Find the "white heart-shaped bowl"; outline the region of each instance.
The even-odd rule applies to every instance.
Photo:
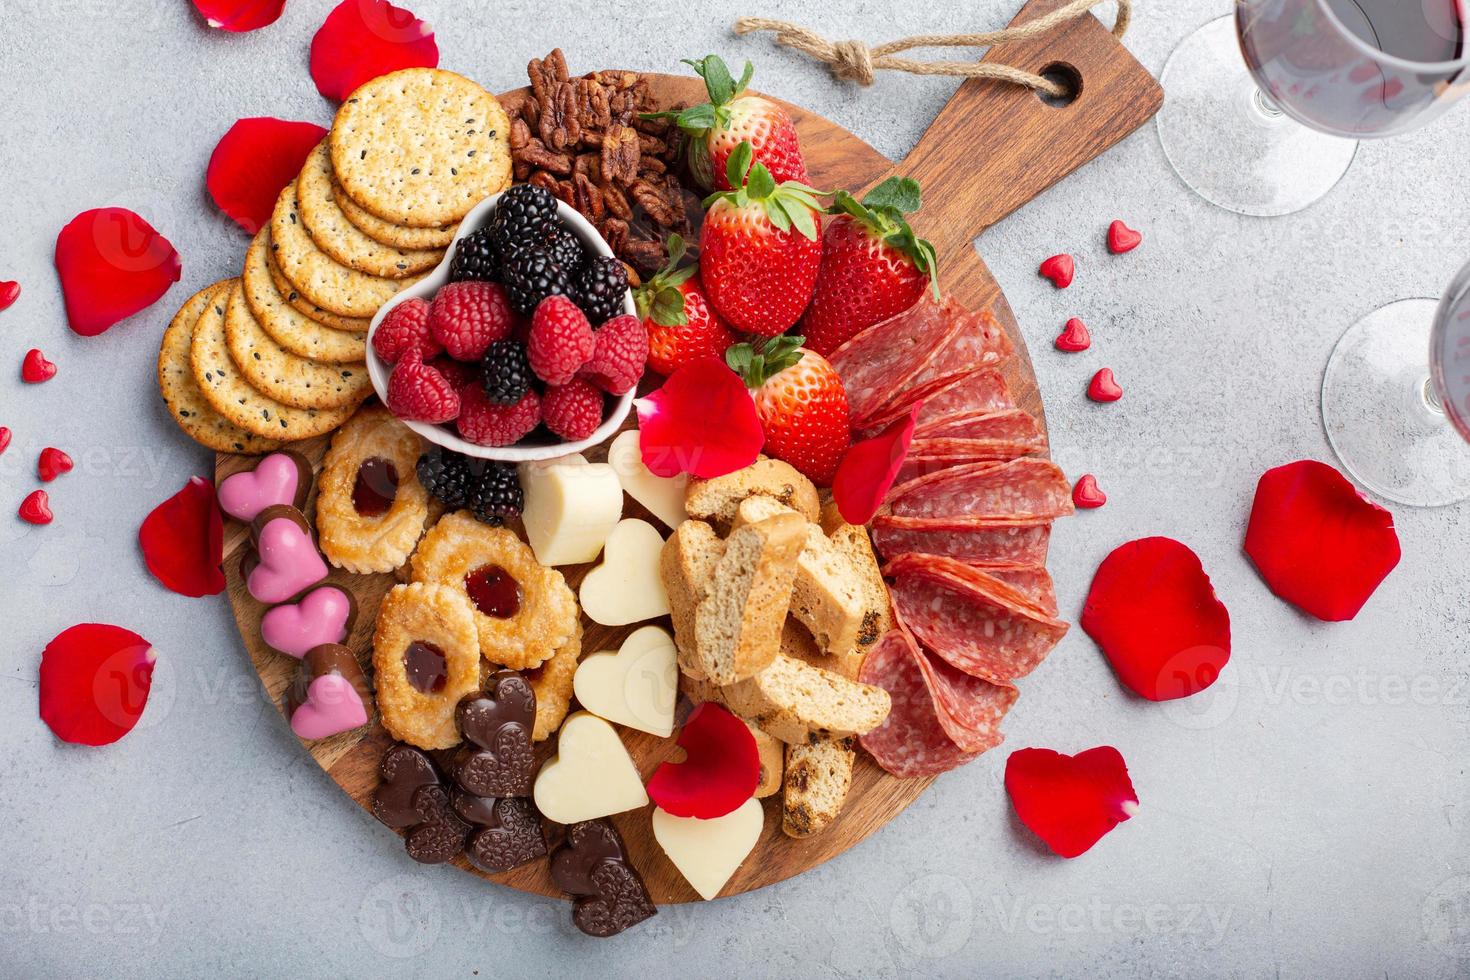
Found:
[[[506,462],[523,462],[549,459],[585,450],[606,441],[619,431],[632,408],[637,388],[614,400],[604,421],[587,439],[573,442],[527,442],[505,447],[480,446],[462,439],[450,427],[404,420],[404,424],[430,442],[463,455]],[[438,290],[449,282],[450,265],[457,245],[463,237],[487,225],[501,194],[495,194],[483,201],[465,216],[441,263],[423,279],[395,295],[380,308],[370,323],[366,356],[371,381],[380,400],[386,405],[391,366],[382,361],[373,349],[372,338],[384,318],[399,304],[411,298],[420,298],[430,302]],[[613,252],[594,226],[578,212],[563,202],[558,201],[558,216],[592,254],[612,257]],[[624,313],[635,314],[636,309],[630,293],[624,300]]]

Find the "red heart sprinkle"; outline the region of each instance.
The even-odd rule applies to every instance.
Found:
[[[64,451],[51,447],[47,447],[41,452],[38,462],[38,476],[44,482],[50,482],[60,475],[72,470],[74,466],[73,460]]]
[[[1048,749],[1028,748],[1014,751],[1006,762],[1005,785],[1019,819],[1061,857],[1072,858],[1084,853],[1121,822],[1130,819],[1138,810],[1138,798],[1121,755],[1113,746],[1098,746],[1071,757]]]
[[[687,752],[684,763],[663,762],[655,771],[646,786],[649,797],[662,809],[675,816],[711,819],[731,813],[752,796],[759,782],[760,759],[754,737],[744,722],[716,703],[704,701],[695,708],[680,731],[676,743]]]
[[[1079,318],[1074,317],[1067,321],[1063,330],[1057,337],[1054,342],[1056,349],[1067,352],[1079,352],[1088,349],[1091,344],[1090,333],[1084,322]]]
[[[1130,228],[1122,220],[1114,220],[1108,228],[1107,239],[1109,250],[1114,254],[1122,254],[1130,251],[1137,247],[1142,241],[1141,233]]]
[[[1122,397],[1123,389],[1118,385],[1110,368],[1102,368],[1092,377],[1087,390],[1088,397],[1097,402],[1113,402]]]
[[[49,498],[46,492],[38,489],[34,491],[24,499],[19,509],[18,513],[21,518],[29,523],[36,525],[43,525],[50,524],[54,518],[49,505]]]
[[[1090,509],[1101,507],[1106,503],[1107,497],[1098,486],[1095,476],[1091,474],[1084,474],[1074,485],[1072,494],[1074,505],[1079,508]]]
[[[16,301],[20,294],[21,290],[20,284],[16,281],[0,281],[0,312],[8,308]]]
[[[1042,262],[1039,268],[1040,275],[1050,280],[1056,288],[1061,289],[1067,288],[1073,282],[1075,268],[1073,257],[1065,253],[1060,253],[1049,258]]]
[[[10,444],[12,437],[12,431],[7,427],[0,426],[0,454],[3,454]]]
[[[56,375],[57,371],[56,365],[45,358],[39,349],[30,349],[25,356],[22,365],[22,380],[27,383],[36,384],[48,381]]]

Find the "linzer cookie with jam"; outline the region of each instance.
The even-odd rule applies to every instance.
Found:
[[[376,402],[363,408],[335,433],[324,460],[316,506],[317,528],[322,550],[334,566],[355,573],[389,572],[401,566],[409,557],[422,534],[428,514],[428,496],[416,477],[416,464],[421,450],[421,439]]]
[[[459,699],[479,689],[480,657],[472,610],[463,593],[446,586],[416,583],[394,587],[383,599],[377,618],[373,646],[373,660],[378,707],[384,726],[395,738],[424,749],[454,748],[462,739],[454,715]]]

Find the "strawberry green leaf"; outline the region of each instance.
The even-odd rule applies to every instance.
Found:
[[[812,209],[799,201],[784,197],[778,198],[797,230],[806,238],[813,241],[817,239],[818,233]]]
[[[742,141],[728,156],[726,165],[727,179],[732,188],[740,188],[745,185],[747,172],[751,169],[751,163],[753,159],[753,146],[747,141]]]
[[[883,181],[869,192],[861,201],[864,206],[873,210],[892,208],[903,214],[917,212],[921,206],[921,192],[919,183],[911,178],[895,176]]]
[[[686,325],[688,321],[683,294],[676,288],[667,288],[659,291],[653,300],[650,314],[655,323],[664,326]]]
[[[762,205],[767,216],[772,225],[780,232],[784,232],[790,229],[792,221],[786,209],[787,200],[777,197],[763,199]]]
[[[763,164],[757,163],[750,167],[746,182],[746,190],[750,197],[758,200],[771,197],[776,189],[776,183],[769,171]],[[749,147],[750,143],[741,143],[741,147]]]

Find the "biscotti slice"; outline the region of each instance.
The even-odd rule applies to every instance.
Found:
[[[829,540],[836,551],[845,558],[845,563],[852,571],[859,584],[861,600],[863,607],[862,624],[857,636],[858,647],[864,652],[893,627],[891,600],[866,526],[842,524],[829,532]]]
[[[726,686],[753,676],[777,656],[781,630],[787,616],[798,558],[805,541],[806,522],[797,514],[781,514],[737,530],[730,535],[706,593],[696,607],[694,655],[697,669],[713,682]]]
[[[850,651],[856,644],[864,623],[863,583],[857,570],[849,566],[848,557],[834,548],[818,524],[807,522],[806,540],[799,558],[791,603],[791,614],[809,629],[819,646],[829,653],[838,654]],[[783,513],[795,513],[791,509],[770,497],[754,496],[739,502],[732,529]]]
[[[841,812],[851,785],[856,754],[851,737],[823,740],[801,745],[791,745],[786,748],[785,771],[783,782],[783,832],[794,839],[812,836],[826,829]]]
[[[784,744],[748,721],[744,721],[755,740],[760,764],[759,781],[753,794],[757,799],[773,795],[783,787],[784,756],[786,748]]]
[[[731,710],[787,744],[802,744],[828,738],[865,734],[880,726],[890,713],[891,701],[888,692],[881,688],[846,679],[838,674],[786,656],[777,656],[773,662],[753,677],[724,688],[723,695]]]
[[[689,516],[727,526],[734,520],[739,503],[747,497],[758,495],[772,498],[799,513],[808,521],[818,521],[820,507],[817,490],[811,481],[789,464],[776,459],[761,459],[752,465],[724,476],[706,480],[690,479],[686,492],[685,505]]]
[[[715,568],[724,552],[725,545],[710,525],[697,520],[688,520],[681,523],[666,541],[660,553],[660,576],[669,600],[680,667],[685,674],[698,678],[705,676],[697,664],[696,648],[695,611],[713,577]]]
[[[789,617],[782,631],[780,650],[781,654],[836,673],[852,681],[858,677],[866,654],[865,650],[855,645],[839,653],[829,654],[819,647],[807,628],[793,617]]]

